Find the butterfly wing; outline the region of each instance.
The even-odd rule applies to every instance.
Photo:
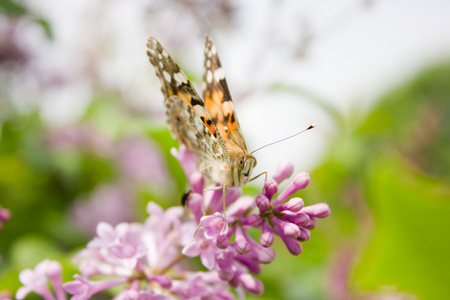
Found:
[[[247,149],[242,131],[239,124],[234,108],[230,93],[226,82],[225,75],[218,56],[216,47],[211,37],[206,34],[205,43],[205,56],[203,84],[203,97],[206,108],[211,116],[214,123],[218,129],[224,141],[229,154],[232,158],[243,151],[247,152]]]
[[[166,111],[168,122],[171,128],[172,133],[179,142],[184,144],[199,158],[201,162],[205,162],[203,168],[213,167],[217,164],[229,164],[229,157],[224,143],[217,128],[213,122],[203,102],[200,98],[192,85],[178,65],[156,39],[149,37],[147,45],[147,53],[150,60],[155,69],[156,74],[161,82],[161,89],[165,97]]]

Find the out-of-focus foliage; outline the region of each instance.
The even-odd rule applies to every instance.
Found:
[[[450,235],[450,188],[449,184],[450,174],[450,125],[448,121],[450,117],[450,66],[446,64],[426,71],[406,85],[401,87],[384,97],[355,135],[363,140],[358,144],[367,149],[360,162],[363,181],[361,197],[365,198],[369,209],[373,217],[373,227],[370,233],[370,240],[352,277],[355,286],[371,290],[381,285],[392,285],[415,294],[422,299],[440,299],[450,294],[450,289],[446,281],[450,267],[448,256],[450,249],[450,241],[444,237]]]
[[[450,205],[449,172],[450,156],[446,151],[450,146],[450,127],[447,121],[450,117],[450,66],[446,64],[427,70],[409,82],[386,95],[363,120],[356,114],[349,122],[353,128],[342,130],[330,147],[330,157],[311,175],[316,183],[316,189],[308,189],[308,193],[314,192],[314,197],[322,201],[326,199],[332,208],[334,218],[327,221],[333,223],[326,234],[334,248],[343,253],[335,257],[343,260],[342,265],[337,264],[335,268],[347,268],[350,275],[345,288],[348,298],[351,293],[365,297],[363,291],[375,291],[384,286],[390,287],[416,295],[421,299],[440,299],[450,292],[444,278],[448,278],[449,261],[446,257],[450,250],[450,242],[444,237],[450,234]],[[352,256],[351,261],[345,262],[345,256]]]

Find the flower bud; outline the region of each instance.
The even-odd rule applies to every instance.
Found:
[[[256,205],[259,209],[262,214],[266,211],[270,204],[270,202],[268,198],[264,195],[261,194],[257,196],[255,200]]]
[[[274,180],[279,184],[284,180],[288,178],[292,175],[294,170],[294,166],[292,162],[288,161],[283,161],[285,162],[280,163],[277,168],[274,177],[273,175],[273,180]]]
[[[285,234],[285,235],[295,239],[296,238],[299,236],[300,236],[300,231],[299,227],[292,223],[282,221],[276,217],[273,217],[272,220],[275,225],[279,227],[283,230],[283,234]]]
[[[327,204],[323,203],[320,203],[316,204],[304,207],[301,211],[303,213],[305,213],[311,216],[311,217],[324,218],[330,215],[331,212],[329,207]]]
[[[296,176],[292,182],[288,185],[284,191],[280,193],[276,199],[272,201],[272,205],[276,207],[277,206],[282,203],[292,195],[296,192],[301,189],[304,189],[309,184],[310,178],[309,174],[302,172]]]
[[[302,209],[304,205],[304,201],[300,198],[291,198],[289,201],[281,205],[276,208],[276,212],[280,212],[286,210],[293,212],[297,212],[301,210]]]
[[[271,199],[272,198],[274,194],[276,194],[278,190],[278,186],[277,182],[273,179],[268,179],[265,183],[264,188],[265,196],[269,199]]]
[[[239,280],[243,287],[250,293],[254,295],[260,295],[263,293],[264,289],[262,282],[247,273],[244,273],[239,276]]]
[[[236,235],[235,239],[235,243],[234,243],[236,251],[240,254],[245,254],[249,252],[250,252],[251,248],[250,244],[248,243],[246,239],[245,234],[242,230],[241,227],[236,227],[235,234]]]

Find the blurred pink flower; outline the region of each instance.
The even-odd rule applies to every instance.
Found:
[[[58,261],[44,260],[36,265],[35,270],[27,269],[23,270],[19,275],[19,280],[24,286],[18,289],[16,295],[16,299],[24,299],[29,293],[33,292],[39,295],[46,300],[55,300],[54,293],[57,300],[65,300],[66,296],[62,288],[62,267]],[[49,287],[49,281],[53,289],[54,295],[51,291]]]
[[[93,126],[86,124],[80,125],[69,125],[62,127],[56,128],[48,132],[47,137],[47,143],[51,149],[59,150],[76,149],[95,153],[99,155],[106,156],[110,155],[111,149],[113,149],[113,145],[108,138]]]
[[[95,188],[95,189],[89,196],[76,199],[70,213],[75,224],[84,231],[90,234],[94,234],[98,223],[101,222],[106,222],[115,225],[124,222],[129,222],[134,220],[133,201],[133,197],[126,187],[121,185],[103,185]]]
[[[13,299],[11,293],[8,291],[0,291],[0,300],[11,300]]]
[[[327,288],[325,289],[330,299],[343,300],[351,299],[354,300],[418,300],[417,296],[404,292],[399,292],[395,286],[383,286],[378,288],[380,289],[373,291],[364,291],[353,288],[349,281],[356,257],[356,253],[355,249],[356,247],[350,248],[347,241],[346,246],[335,253],[332,261],[328,276]]]
[[[4,223],[10,219],[11,215],[10,211],[7,209],[1,207],[1,204],[0,206],[0,229],[2,228]]]
[[[148,184],[157,187],[168,183],[168,178],[166,166],[164,162],[162,154],[157,147],[149,142],[148,139],[133,137],[126,137],[120,141],[115,154],[117,158],[121,171],[121,174],[124,180],[130,180]]]

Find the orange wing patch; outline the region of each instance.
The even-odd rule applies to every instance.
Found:
[[[243,149],[247,150],[244,138],[237,119],[229,90],[226,82],[225,75],[218,56],[216,48],[212,39],[208,36],[206,36],[205,43],[205,54],[204,74],[203,79],[204,83],[203,88],[203,97],[205,105],[224,141],[228,150],[238,147],[237,149]]]

